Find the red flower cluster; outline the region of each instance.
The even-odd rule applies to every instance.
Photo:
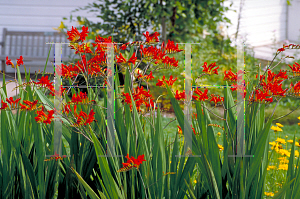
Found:
[[[224,97],[216,96],[213,94],[211,94],[211,97],[210,102],[214,102],[215,103],[215,107],[218,102],[223,102],[224,101]]]
[[[130,63],[134,65],[137,59],[136,55],[135,57],[135,52],[134,52],[130,59],[127,61],[126,60],[123,56],[121,52],[119,57],[116,56],[117,62],[117,63],[121,63],[128,64]]]
[[[265,97],[272,96],[284,97],[286,96],[285,94],[288,89],[283,90],[282,87],[282,81],[288,78],[288,77],[285,72],[280,71],[278,74],[272,73],[270,69],[268,71],[267,83],[265,80],[265,76],[261,75],[260,78],[261,83],[260,85],[264,87],[261,89],[255,90],[255,93],[252,93],[249,100],[251,101],[249,102],[263,102],[264,99],[265,101],[266,102],[273,102],[273,101],[272,97],[268,98]],[[254,94],[256,95],[254,98]]]
[[[233,90],[231,91],[236,91],[236,89],[243,98],[244,99],[247,93],[246,90],[245,84],[245,80],[244,79],[243,84],[237,85],[239,84],[235,84],[231,85],[235,87],[229,89]]]
[[[26,105],[21,104],[21,103],[19,104],[21,108],[21,110],[31,110],[29,111],[35,110],[38,102],[38,100],[36,100],[32,102],[31,102],[27,100],[23,100],[23,103]]]
[[[76,116],[77,118],[76,124],[72,125],[77,127],[80,126],[84,125],[86,126],[87,124],[91,124],[95,119],[94,117],[95,113],[92,108],[88,116],[85,112],[81,111],[80,111],[78,115],[76,112],[76,108],[77,108],[75,104],[74,109],[75,118]]]
[[[137,87],[135,91],[132,95],[136,105],[137,110],[140,111],[140,107],[143,103],[147,106],[146,107],[154,107],[154,104],[152,96],[150,93],[150,91],[147,92],[143,90],[143,86],[140,87],[142,88]],[[123,93],[124,98],[125,96],[124,102],[130,105],[130,110],[132,110],[131,98],[129,93]]]
[[[6,110],[8,108],[8,104],[2,100],[1,101],[1,106],[0,110]]]
[[[144,158],[144,153],[143,155],[139,155],[137,159],[135,159],[132,155],[130,159],[129,154],[127,154],[126,158],[128,159],[126,163],[122,163],[123,165],[123,167],[116,172],[125,172],[134,168],[140,169],[139,168],[139,166],[144,162],[142,161],[147,161]]]
[[[148,82],[149,78],[150,80],[154,79],[152,72],[152,71],[148,74],[150,75],[144,75],[143,77],[143,75],[139,73],[140,72],[138,69],[138,74],[137,79],[139,78],[143,79],[146,78]]]
[[[183,51],[184,50],[180,50],[178,47],[178,43],[175,47],[174,41],[172,41],[168,40],[168,43],[165,45],[164,41],[161,46],[161,50],[164,52],[169,53],[175,53]]]
[[[48,112],[48,116],[44,111],[44,107],[41,108],[43,109],[39,111],[38,109],[37,112],[38,116],[36,117],[35,118],[36,122],[39,123],[43,122],[43,123],[47,124],[51,124],[51,121],[55,118],[53,117],[54,111],[55,110],[50,110],[46,112]]]
[[[178,59],[177,61],[174,57],[172,58],[164,55],[166,55],[166,51],[169,52],[178,52],[183,51],[178,49],[178,43],[176,47],[174,44],[174,41],[173,43],[169,41],[166,47],[165,48],[164,43],[162,44],[161,49],[155,48],[157,47],[149,46],[148,48],[144,48],[144,47],[142,44],[140,47],[141,56],[142,58],[144,54],[144,59],[145,59],[149,61],[155,60],[155,64],[164,64],[164,67],[178,67]]]
[[[73,25],[71,31],[67,31],[67,35],[70,37],[66,38],[71,42],[78,42],[82,41],[81,42],[85,41],[87,35],[89,35],[86,33],[90,33],[88,31],[88,27],[83,26],[82,28],[82,32],[80,34],[76,27],[74,29]]]
[[[13,97],[8,98],[10,99],[6,98],[6,101],[10,104],[12,109],[17,108],[18,104],[18,102],[22,99],[20,98],[19,98],[14,101],[13,98]]]
[[[300,76],[300,63],[299,65],[296,61],[294,65],[293,63],[293,66],[289,65],[289,66],[291,69],[293,73],[293,76]]]
[[[73,94],[72,99],[69,103],[70,104],[77,104],[82,103],[87,104],[95,101],[93,100],[90,101],[88,98],[86,93],[83,93],[81,92],[77,94]]]
[[[23,65],[24,63],[23,62],[23,58],[21,55],[19,59],[17,59],[17,66]],[[14,64],[12,62],[10,58],[9,60],[7,55],[6,60],[6,65],[11,65],[12,67],[13,68],[14,68]]]
[[[298,82],[294,85],[293,85],[292,81],[290,85],[291,91],[289,91],[295,95],[300,96],[300,82]]]
[[[195,91],[194,91],[198,96],[199,94],[199,97],[195,95],[191,95],[193,96],[191,97],[197,101],[204,101],[208,99],[207,92],[208,92],[207,88],[204,92],[200,91],[197,87]]]
[[[217,74],[218,76],[218,72],[217,70],[219,69],[219,65],[216,69],[215,66],[216,68],[216,63],[211,63],[207,68],[207,62],[204,62],[204,65],[201,67],[205,68],[203,69],[203,73],[210,74],[208,75]]]
[[[180,100],[181,99],[185,99],[185,89],[182,93],[178,93],[178,90],[176,90],[176,92],[175,99]]]
[[[172,86],[177,79],[176,77],[174,80],[172,74],[169,78],[169,80],[166,80],[164,75],[162,79],[163,80],[159,80],[158,78],[158,83],[155,85],[160,87],[161,86],[165,87],[164,81],[166,81],[166,83],[170,86]]]
[[[230,81],[232,82],[237,81],[241,81],[242,77],[241,74],[244,74],[244,71],[240,70],[235,74],[231,71],[231,68],[228,72],[227,70],[227,74],[225,69],[224,73],[225,77],[224,75],[224,81]]]
[[[146,37],[146,42],[149,43],[155,43],[159,42],[159,38],[158,37],[160,34],[157,32],[155,32],[149,35],[149,33],[147,30],[145,35],[145,33],[142,34]]]

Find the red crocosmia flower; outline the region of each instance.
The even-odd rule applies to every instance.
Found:
[[[38,100],[36,100],[33,102],[31,102],[27,100],[23,100],[23,103],[27,105],[24,105],[20,103],[19,105],[21,106],[21,110],[35,110],[38,102]]]
[[[155,32],[149,35],[149,34],[148,30],[145,35],[145,33],[142,34],[146,37],[146,42],[148,43],[152,43],[159,42],[159,38],[158,37],[160,34],[157,32]]]
[[[84,44],[78,45],[78,47],[75,52],[75,54],[81,53],[85,54],[83,53],[88,53],[92,54],[93,53],[88,45],[86,43]]]
[[[177,60],[174,58],[175,57],[171,58],[167,56],[166,56],[162,59],[162,63],[164,63],[164,66],[167,67],[173,66],[173,67],[177,68],[178,66],[178,60]]]
[[[194,95],[192,96],[195,100],[204,101],[208,99],[207,92],[208,92],[207,88],[204,92],[200,91],[197,87],[196,90],[194,92],[198,95],[200,96],[198,97]]]
[[[281,52],[286,50],[284,48],[280,48],[276,51]]]
[[[53,85],[52,84],[48,78],[48,76],[42,76],[39,80],[38,78],[38,82],[35,84],[39,84],[43,86],[47,86],[48,88],[49,85]]]
[[[12,67],[13,68],[14,68],[14,64],[12,62],[10,58],[9,60],[7,55],[6,60],[6,65],[11,65]]]
[[[69,113],[71,110],[69,103],[68,105],[67,103],[64,107],[63,112],[67,114],[69,114]]]
[[[80,92],[80,93],[76,95],[77,94],[73,94],[71,102],[68,103],[72,104],[87,103],[89,103],[90,102],[87,96],[87,93],[84,93]]]
[[[73,25],[71,31],[67,31],[67,35],[69,36],[67,39],[72,42],[78,42],[80,41],[82,42],[87,38],[85,37],[89,34],[86,33],[90,33],[88,31],[88,27],[83,26],[82,28],[82,32],[80,34],[76,27],[74,29]]]
[[[161,46],[161,50],[164,51],[166,51],[168,53],[180,52],[184,50],[180,50],[178,47],[178,43],[175,47],[174,41],[172,41],[168,40],[168,43],[165,45],[164,41]]]
[[[67,35],[69,36],[67,39],[72,42],[76,42],[80,41],[80,34],[76,27],[74,29],[73,25],[71,31],[67,31]]]
[[[2,100],[1,101],[1,106],[0,110],[4,110],[8,108],[8,104]]]
[[[46,124],[51,124],[51,121],[55,118],[53,117],[54,111],[55,110],[49,110],[48,113],[46,120],[43,122]]]
[[[211,94],[211,98],[210,102],[214,102],[215,103],[215,107],[217,103],[223,101],[224,99],[223,97],[223,100],[220,96],[216,96],[213,94]]]
[[[16,108],[18,106],[18,102],[19,102],[21,98],[19,98],[14,101],[13,98],[13,97],[8,98],[10,99],[6,98],[6,100],[11,106],[11,108]]]
[[[36,113],[39,115],[36,117],[35,118],[36,122],[39,123],[43,122],[43,123],[47,124],[51,124],[52,120],[54,119],[53,114],[54,114],[54,110],[50,110],[48,111],[48,115],[45,113],[44,108],[44,107],[41,108],[43,109],[39,111],[38,109]]]
[[[80,39],[82,42],[85,41],[85,40],[88,35],[87,33],[89,33],[88,28],[88,27],[83,26],[82,28],[82,32],[80,34]]]
[[[274,100],[270,98],[265,98],[271,95],[268,94],[268,91],[256,90],[255,91],[255,99],[252,93],[252,95],[251,95],[249,99],[251,103],[252,102],[263,102],[263,101],[267,102],[271,102]]]
[[[19,59],[17,59],[17,65],[19,66],[24,64],[23,61],[23,57],[21,55]]]
[[[181,92],[183,93],[178,93],[178,90],[176,90],[176,92],[175,99],[180,100],[181,99],[185,99],[185,91]]]
[[[297,96],[300,96],[300,82],[297,82],[294,86],[292,82],[291,81],[290,88],[291,88],[290,92],[291,92]]]
[[[218,74],[218,73],[217,69],[219,69],[219,65],[218,67],[214,69],[212,68],[216,67],[216,63],[211,63],[207,68],[207,62],[204,62],[204,65],[201,67],[205,68],[203,70],[203,72],[210,75],[215,74],[219,75]]]
[[[131,104],[131,98],[129,93],[123,93],[123,95],[125,98],[125,100],[124,100],[127,104]]]
[[[80,126],[90,124],[95,120],[94,117],[95,112],[94,112],[92,108],[88,116],[85,112],[81,111],[80,112],[78,116],[75,109],[77,108],[75,106],[74,109],[74,113],[76,114],[74,114],[77,118],[76,125],[73,126]]]
[[[143,85],[141,88],[137,87],[134,91],[132,95],[134,101],[136,106],[137,110],[140,111],[140,106],[143,104],[147,105],[146,106],[146,107],[150,107],[150,104],[153,108],[154,104],[152,97],[149,90],[148,92],[144,90]],[[125,97],[124,102],[130,105],[130,110],[132,110],[132,103],[131,98],[129,94],[130,93],[122,93],[123,97]]]
[[[227,70],[227,74],[225,69],[224,73],[225,77],[224,75],[224,81],[237,81],[237,75],[234,74],[231,70],[231,68],[228,72]]]
[[[126,43],[121,45],[120,48],[121,50],[125,50],[126,49],[128,44],[130,43],[128,42]]]
[[[121,52],[119,57],[116,56],[117,60],[117,63],[126,63],[127,62],[125,58],[123,56]]]
[[[294,65],[293,63],[293,66],[290,66],[289,64],[289,66],[291,69],[293,73],[293,76],[300,76],[300,63],[299,65],[296,61]]]
[[[162,79],[163,80],[159,80],[158,78],[158,84],[157,82],[156,86],[165,86],[164,81],[166,81],[166,83],[170,86],[172,86],[177,79],[176,77],[174,80],[172,74],[169,79],[170,80],[166,80],[164,75]]]
[[[134,52],[130,59],[129,58],[128,63],[132,63],[134,65],[137,59],[136,55],[135,57],[135,52]]]
[[[152,71],[148,74],[150,75],[146,75],[146,79],[149,80],[150,78],[150,80],[154,79],[152,72]]]
[[[172,86],[177,79],[176,77],[174,80],[172,74],[169,78],[169,81],[166,80],[167,84],[170,86]]]
[[[139,169],[139,167],[142,163],[143,161],[147,161],[144,158],[144,153],[143,155],[139,155],[137,159],[136,159],[132,156],[130,159],[129,154],[127,154],[126,158],[128,159],[126,163],[122,163],[123,165],[123,167],[116,172],[125,172],[134,168]]]

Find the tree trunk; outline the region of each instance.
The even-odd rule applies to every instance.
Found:
[[[173,15],[171,16],[172,30],[170,34],[170,39],[173,40],[175,39],[173,39],[174,35],[174,31],[176,18],[176,11],[177,7],[175,7],[177,6],[173,7]]]

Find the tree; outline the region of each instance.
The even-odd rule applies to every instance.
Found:
[[[78,17],[77,18],[81,23],[87,25],[91,31],[96,32],[104,36],[112,35],[112,31],[114,30],[114,40],[121,42],[127,42],[127,38],[133,38],[133,35],[136,35],[136,40],[140,40],[143,32],[151,30],[161,32],[161,41],[173,40],[177,42],[199,42],[200,36],[205,28],[214,38],[214,34],[218,34],[217,27],[219,22],[226,22],[230,23],[230,20],[223,15],[229,8],[223,5],[224,0],[142,0],[134,1],[124,0],[120,1],[114,0],[98,0],[93,3],[89,3],[88,6],[74,10],[73,12],[81,10],[86,10],[89,12],[96,12],[98,17],[102,19],[103,23],[94,23],[85,17],[84,18]]]

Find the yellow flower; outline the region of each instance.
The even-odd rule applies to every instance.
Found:
[[[296,119],[299,119],[300,121],[300,116]]]
[[[286,138],[288,138],[287,134],[285,137]]]
[[[223,146],[218,144],[218,149],[219,147],[220,151],[224,150],[224,147]]]
[[[279,164],[278,170],[288,170],[288,164]]]
[[[286,142],[293,143],[293,140],[286,140],[288,141]]]
[[[274,193],[272,192],[265,192],[263,193],[267,196],[274,196]]]
[[[278,143],[286,144],[286,143],[285,139],[279,138],[278,138],[274,141],[280,142]]]
[[[286,159],[286,157],[280,157],[282,158],[277,158],[279,159],[281,164],[285,164],[289,163],[289,160]]]
[[[277,127],[273,126],[272,125],[271,130],[274,130],[274,132],[281,131],[283,130],[277,126],[275,126]]]
[[[299,142],[295,142],[295,146],[296,146],[300,147],[300,146]]]
[[[299,157],[299,151],[297,150],[295,150],[295,157]]]
[[[284,149],[280,149],[278,153],[283,154],[281,155],[285,155],[289,157],[290,157],[290,152]]]
[[[300,123],[297,124],[300,126]]]
[[[270,164],[267,168],[267,170],[272,170],[276,169],[276,166],[270,166]]]
[[[194,183],[197,183],[196,179],[195,181],[194,179]]]
[[[216,134],[219,136],[222,134],[219,132]]]
[[[273,146],[276,145],[276,142],[269,142],[269,144]]]
[[[275,124],[279,127],[283,127],[283,125],[279,123],[277,123]]]

